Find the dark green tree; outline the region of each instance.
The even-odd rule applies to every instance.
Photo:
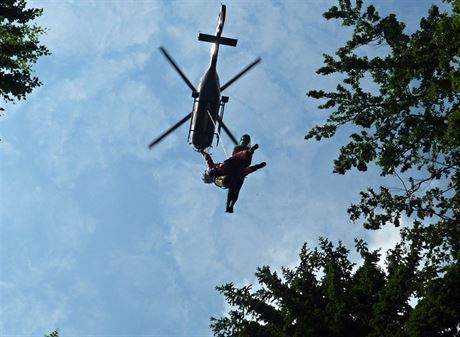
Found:
[[[401,242],[387,252],[385,271],[378,266],[380,251],[369,251],[366,244],[361,240],[357,241],[355,246],[361,257],[359,267],[349,260],[349,252],[340,242],[336,248],[327,239],[320,239],[320,246],[310,251],[305,243],[301,251],[299,265],[293,269],[281,268],[281,277],[267,266],[257,269],[256,276],[260,285],[259,289],[254,291],[251,285],[239,288],[230,283],[217,288],[225,297],[232,308],[226,316],[218,318],[211,318],[211,327],[216,337],[342,337],[346,336],[361,337],[374,337],[459,336],[459,315],[458,304],[460,299],[457,291],[460,272],[458,263],[450,265],[443,277],[429,283],[428,290],[423,291],[423,297],[414,305],[414,300],[425,281],[419,273],[422,244],[412,242],[409,248],[404,237]]]
[[[46,55],[50,54],[47,48],[39,43],[39,39],[41,35],[45,33],[45,29],[31,22],[41,15],[44,10],[35,8],[26,8],[26,0],[2,0],[0,3],[0,94],[4,101],[11,101],[24,99],[34,88],[42,84],[37,77],[32,76],[33,71],[32,67],[37,61],[40,56]]]
[[[307,95],[324,101],[318,108],[332,112],[325,123],[310,130],[305,139],[332,138],[341,126],[350,131],[349,142],[341,147],[339,156],[334,163],[334,173],[344,174],[354,168],[365,172],[371,163],[383,176],[394,176],[402,185],[398,189],[382,186],[376,190],[371,187],[361,193],[361,201],[348,209],[352,221],[361,220],[365,228],[377,230],[386,225],[401,226],[403,217],[410,220],[410,224],[401,228],[401,241],[388,252],[385,272],[377,267],[378,252],[369,252],[363,242],[356,243],[364,262],[355,272],[344,247],[339,245],[335,250],[327,240],[321,241],[319,250],[302,249],[300,265],[294,271],[283,269],[281,278],[267,267],[259,268],[256,275],[262,289],[253,292],[251,286],[237,288],[231,283],[217,288],[234,308],[224,317],[212,319],[211,327],[217,337],[247,336],[460,336],[460,286],[459,248],[460,237],[460,0],[445,0],[452,9],[441,13],[438,7],[432,5],[427,16],[420,21],[420,28],[412,34],[405,33],[405,25],[392,14],[382,18],[373,6],[363,7],[363,1],[338,0],[338,6],[331,7],[323,16],[327,19],[338,19],[353,30],[351,39],[333,55],[324,55],[325,65],[317,71],[321,75],[337,74],[343,79],[334,92],[313,89]]]
[[[411,219],[411,225],[404,229],[404,236],[409,242],[418,242],[422,247],[420,259],[424,261],[422,268],[426,278],[434,280],[458,262],[460,237],[460,0],[446,0],[451,7],[450,12],[441,12],[437,6],[432,5],[427,16],[420,21],[420,28],[412,34],[405,34],[405,25],[392,14],[382,18],[372,5],[364,9],[362,0],[356,0],[354,5],[348,0],[339,0],[339,6],[333,6],[324,15],[326,19],[340,19],[343,25],[353,28],[353,35],[346,45],[338,49],[335,56],[324,55],[324,66],[317,71],[321,75],[338,74],[344,78],[333,93],[315,89],[309,92],[308,96],[326,101],[318,107],[332,111],[325,124],[314,127],[305,137],[320,139],[333,137],[340,126],[348,125],[350,131],[348,143],[341,147],[339,156],[334,163],[334,172],[344,174],[353,167],[365,172],[369,163],[373,163],[383,176],[392,175],[400,181],[401,188],[396,190],[383,185],[377,190],[370,188],[362,192],[360,202],[350,207],[348,211],[352,220],[363,220],[365,228],[376,229],[389,224],[400,226],[403,215]],[[375,48],[373,57],[366,55],[363,48]]]
[[[386,273],[378,265],[380,255],[378,251],[370,252],[363,241],[356,241],[356,248],[362,258],[358,268],[349,260],[348,251],[341,243],[336,248],[327,240],[321,238],[319,248],[310,251],[305,244],[301,251],[299,266],[291,270],[282,267],[282,277],[268,267],[258,268],[256,276],[260,285],[260,290],[253,291],[251,286],[239,288],[230,283],[217,288],[233,308],[225,317],[211,319],[211,327],[216,337],[288,337],[365,336],[407,336],[405,331],[415,310],[409,304],[414,287],[413,277],[417,269],[419,248],[409,250],[403,249],[402,243],[388,253]],[[420,327],[411,323],[415,332],[421,332]]]

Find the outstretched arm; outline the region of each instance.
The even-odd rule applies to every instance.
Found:
[[[207,163],[208,167],[209,168],[213,168],[215,167],[215,163],[213,162],[212,158],[207,152],[203,151],[201,151],[201,153],[205,159]]]

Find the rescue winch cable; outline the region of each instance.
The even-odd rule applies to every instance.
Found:
[[[209,116],[213,124],[215,129],[217,129],[217,133],[216,133],[219,139],[219,144],[220,142],[223,151],[225,155],[225,158],[228,158],[228,156],[226,152],[224,145],[223,147],[223,142],[220,134],[218,130],[217,126],[210,113],[208,109],[207,111]]]

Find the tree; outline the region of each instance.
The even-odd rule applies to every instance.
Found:
[[[326,122],[310,130],[305,139],[332,138],[340,127],[349,125],[349,142],[341,147],[339,156],[334,162],[334,173],[344,174],[354,168],[365,172],[372,163],[382,176],[394,176],[401,182],[400,190],[382,186],[377,190],[371,187],[361,193],[361,201],[347,210],[353,221],[361,220],[365,228],[377,230],[386,225],[401,226],[403,216],[411,221],[410,225],[401,227],[401,241],[388,251],[385,272],[377,266],[378,252],[369,252],[364,242],[358,241],[356,247],[364,262],[355,272],[347,256],[348,252],[340,243],[335,250],[327,240],[321,240],[319,250],[308,251],[304,246],[300,255],[300,265],[294,271],[282,269],[282,279],[267,267],[259,268],[256,275],[262,289],[253,292],[251,286],[239,288],[230,283],[217,288],[234,308],[224,317],[212,319],[211,327],[217,337],[244,336],[411,336],[460,336],[460,286],[459,246],[460,239],[460,0],[445,0],[452,7],[449,12],[441,13],[438,7],[432,5],[427,17],[420,20],[420,28],[411,35],[404,32],[405,25],[392,14],[382,18],[373,6],[363,9],[363,1],[338,0],[338,6],[331,7],[323,16],[327,19],[340,19],[345,26],[354,28],[351,39],[333,55],[324,55],[324,66],[317,71],[321,75],[338,74],[344,78],[334,91],[313,90],[307,93],[312,98],[325,100],[318,108],[332,111]],[[372,47],[376,56],[365,55]]]
[[[38,61],[38,57],[51,54],[46,47],[40,44],[39,38],[46,30],[31,22],[42,14],[43,10],[35,8],[26,8],[26,0],[2,0],[0,3],[0,94],[4,101],[22,100],[35,88],[42,84],[37,77],[33,76],[32,65]]]
[[[420,247],[409,250],[404,249],[402,243],[389,252],[386,271],[382,270],[378,264],[380,255],[379,251],[370,252],[363,241],[356,241],[356,249],[361,256],[361,263],[358,268],[348,259],[349,252],[340,242],[336,248],[327,239],[320,239],[319,249],[310,250],[305,243],[301,251],[299,266],[291,270],[282,267],[282,278],[267,267],[258,268],[256,275],[261,289],[253,291],[251,285],[239,288],[230,283],[217,288],[233,308],[226,317],[211,318],[211,327],[216,337],[285,337],[370,336],[427,336],[427,330],[430,336],[456,336],[458,332],[456,328],[455,315],[445,315],[446,321],[433,320],[439,325],[432,325],[426,330],[425,318],[420,316],[419,306],[426,306],[421,302],[413,309],[409,304],[417,270]]]
[[[449,13],[441,13],[436,5],[431,7],[427,17],[420,20],[420,29],[410,35],[404,33],[405,25],[392,14],[382,18],[372,5],[363,10],[363,0],[356,0],[354,7],[349,0],[339,0],[339,6],[332,6],[323,16],[327,19],[341,19],[343,25],[353,27],[353,35],[344,47],[337,49],[336,56],[324,55],[325,65],[318,70],[318,74],[327,75],[337,73],[345,77],[333,93],[315,89],[307,93],[310,97],[327,100],[318,108],[334,110],[324,125],[316,126],[305,137],[320,139],[334,136],[338,128],[344,125],[351,125],[350,142],[341,148],[339,156],[334,163],[334,172],[342,174],[353,168],[366,172],[369,163],[375,163],[382,176],[393,175],[401,181],[401,189],[397,190],[382,186],[377,190],[369,188],[361,193],[361,201],[349,208],[350,218],[355,221],[362,218],[365,228],[378,229],[388,224],[400,227],[402,215],[412,219],[412,225],[404,230],[406,240],[420,242],[423,248],[421,258],[425,261],[423,268],[427,278],[435,278],[446,272],[450,265],[458,262],[460,239],[460,77],[460,0],[445,0],[453,7]],[[381,55],[373,57],[365,56],[362,47],[379,47]],[[368,89],[364,81],[370,81],[376,86],[376,90]]]

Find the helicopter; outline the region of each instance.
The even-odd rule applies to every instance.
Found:
[[[217,128],[217,145],[219,141],[221,128],[223,129],[233,142],[237,145],[237,140],[223,121],[223,117],[225,105],[229,101],[229,96],[221,96],[222,92],[261,61],[259,57],[242,70],[225,84],[220,86],[219,78],[216,70],[219,48],[220,45],[224,45],[236,47],[237,43],[237,39],[228,38],[222,36],[226,13],[226,6],[222,4],[218,18],[217,26],[215,35],[211,35],[199,33],[197,40],[212,43],[211,49],[210,62],[209,66],[199,82],[198,89],[195,88],[164,47],[159,47],[159,49],[166,59],[174,68],[192,91],[193,103],[192,111],[149,144],[147,148],[151,149],[188,120],[191,119],[188,136],[188,142],[193,146],[196,151],[203,151],[212,146],[214,136]]]

